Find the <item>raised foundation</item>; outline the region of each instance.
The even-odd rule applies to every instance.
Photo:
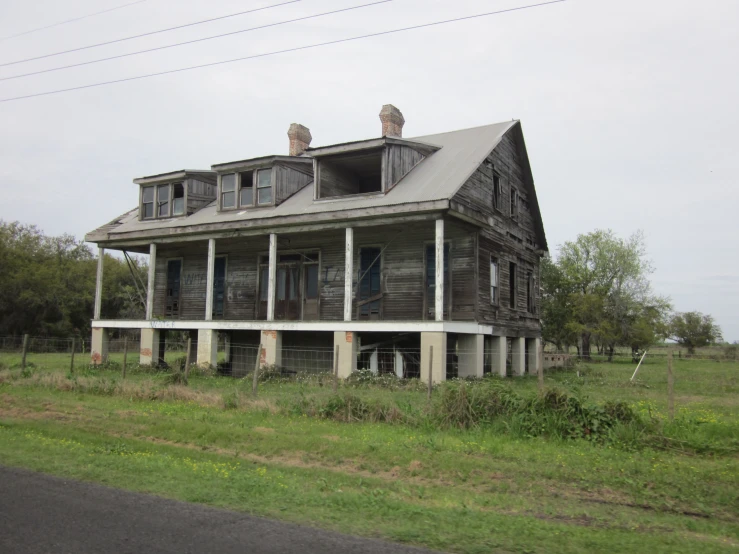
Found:
[[[432,383],[439,383],[446,380],[447,337],[446,332],[421,332],[420,372],[422,381],[428,382],[430,369],[430,376]]]
[[[159,347],[160,332],[161,331],[149,328],[141,328],[140,351],[140,365],[150,365],[157,364],[159,361],[158,357]]]
[[[201,367],[216,367],[218,362],[218,332],[213,330],[202,330],[198,330],[197,355],[197,365]]]
[[[469,377],[473,377],[482,378],[484,373],[484,342],[485,336],[480,334],[473,335],[458,335],[458,378]]]
[[[275,366],[282,366],[282,331],[270,330],[261,331],[261,339],[262,349],[260,353],[260,365]]]
[[[507,373],[507,338],[503,336],[493,336],[491,339],[491,372],[500,376],[501,377],[506,377]]]
[[[334,332],[334,352],[338,349],[338,377],[344,379],[348,378],[357,368],[357,334],[353,332],[342,332]]]
[[[528,373],[536,375],[538,372],[543,360],[539,353],[541,345],[541,338],[534,338],[532,339],[526,339],[526,345],[528,364],[527,362],[528,369]]]
[[[99,365],[105,363],[108,358],[108,342],[109,340],[107,330],[103,328],[92,328],[91,349],[91,361],[92,365]]]
[[[526,367],[526,339],[523,337],[516,337],[512,339],[512,372],[514,376],[524,376]]]

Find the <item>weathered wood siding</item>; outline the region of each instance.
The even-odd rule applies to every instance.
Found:
[[[385,152],[386,158],[386,167],[387,177],[386,175],[387,191],[392,188],[419,163],[424,159],[424,155],[407,146],[399,145],[388,145]]]
[[[275,196],[276,204],[280,204],[288,198],[306,186],[313,182],[313,176],[303,171],[299,171],[283,165],[275,165]]]
[[[540,328],[539,315],[539,258],[535,250],[543,247],[538,242],[534,216],[531,209],[532,191],[526,183],[520,145],[517,141],[516,134],[509,132],[491,154],[461,188],[452,200],[487,218],[489,224],[480,230],[478,252],[479,281],[478,304],[478,321],[506,328],[513,334],[518,333],[527,334]],[[490,257],[498,259],[498,302],[490,302]],[[517,275],[515,308],[510,308],[510,283],[509,266],[510,262],[517,264]],[[527,275],[530,271],[534,277],[534,312],[527,311]],[[501,192],[498,210],[493,207],[493,174],[499,175]],[[517,217],[512,218],[510,213],[511,195],[517,192],[519,199]]]
[[[187,186],[187,214],[190,215],[215,200],[217,196],[217,186],[215,181],[212,182],[201,179],[190,178],[186,180]]]
[[[381,260],[382,320],[423,320],[425,312],[425,247],[434,243],[435,229],[432,220],[408,225],[364,228],[355,229],[353,289],[357,295],[357,283],[361,271],[359,256],[361,247],[385,248]],[[244,240],[226,239],[216,240],[216,256],[226,256],[226,281],[223,320],[253,320],[258,318],[259,257],[268,255],[268,236]],[[344,301],[344,229],[294,235],[278,235],[278,255],[301,253],[319,254],[319,311],[321,320],[342,320]],[[166,297],[167,259],[182,258],[181,301],[180,319],[204,320],[207,261],[207,241],[172,246],[161,245],[157,255],[155,290],[155,315],[163,317]],[[476,229],[448,220],[445,226],[445,238],[450,244],[450,282],[445,285],[451,288],[451,320],[474,320],[477,238]]]

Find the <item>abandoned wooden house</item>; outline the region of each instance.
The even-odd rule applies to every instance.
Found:
[[[404,115],[391,104],[381,110],[382,137],[312,148],[309,129],[293,123],[289,129],[289,155],[274,155],[212,165],[211,170],[183,170],[134,179],[139,188],[137,207],[85,236],[100,249],[92,343],[95,363],[107,357],[108,329],[141,329],[141,363],[155,363],[162,357],[168,334],[189,331],[197,342],[197,363],[217,365],[220,343],[222,364],[237,376],[252,370],[257,360],[292,370],[332,370],[336,355],[341,378],[359,368],[427,378],[437,382],[452,376],[482,376],[484,372],[519,374],[538,369],[541,331],[539,269],[547,245],[520,121],[512,121],[414,138],[403,138]],[[104,249],[150,254],[145,320],[107,320],[100,317]]]

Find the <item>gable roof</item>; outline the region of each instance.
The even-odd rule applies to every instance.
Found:
[[[414,211],[418,204],[432,204],[438,201],[447,201],[446,206],[439,206],[434,209],[448,208],[448,202],[498,144],[506,133],[520,122],[513,121],[408,139],[440,148],[418,165],[387,193],[320,200],[314,200],[313,186],[307,186],[277,206],[239,211],[218,212],[216,200],[190,216],[170,219],[139,221],[135,210],[107,225],[88,234],[86,238],[89,242],[146,238],[197,233],[214,225],[225,225],[224,230],[283,223],[299,216],[310,216],[311,223],[318,223],[325,219],[336,221],[337,212],[351,210],[376,208],[381,212],[384,208],[391,209],[394,214]]]

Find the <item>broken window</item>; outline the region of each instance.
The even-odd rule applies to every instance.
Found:
[[[185,196],[184,187],[182,183],[176,183],[172,185],[173,192],[172,197],[172,215],[177,216],[184,215],[185,211]]]
[[[360,262],[358,291],[359,319],[379,319],[380,315],[382,302],[381,285],[381,248],[360,248]]]
[[[258,205],[272,204],[272,185],[271,180],[272,169],[264,169],[257,172],[257,201]]]
[[[490,300],[491,304],[498,304],[498,262],[496,258],[491,257],[490,262]]]
[[[500,211],[500,197],[501,193],[500,182],[500,176],[493,174],[493,183],[492,198],[493,208]]]
[[[527,311],[530,313],[535,313],[535,300],[534,296],[535,286],[533,274],[532,272],[528,272],[527,277]]]
[[[154,212],[155,187],[151,186],[147,187],[144,187],[142,191],[142,218],[145,219],[154,218]]]
[[[253,172],[251,171],[239,173],[240,186],[239,203],[240,207],[250,207],[254,205],[253,182]]]
[[[513,220],[518,218],[518,210],[519,198],[517,190],[513,187],[511,187],[510,208],[510,216]]]
[[[509,264],[509,307],[512,309],[516,309],[517,283],[517,265],[511,261]]]
[[[221,176],[221,208],[224,209],[236,208],[236,175],[232,173],[233,174],[225,174]]]
[[[319,171],[318,198],[324,198],[382,192],[382,148],[363,152],[323,157],[318,160]]]
[[[170,185],[166,185],[159,185],[157,188],[158,214],[158,217],[169,217]]]

